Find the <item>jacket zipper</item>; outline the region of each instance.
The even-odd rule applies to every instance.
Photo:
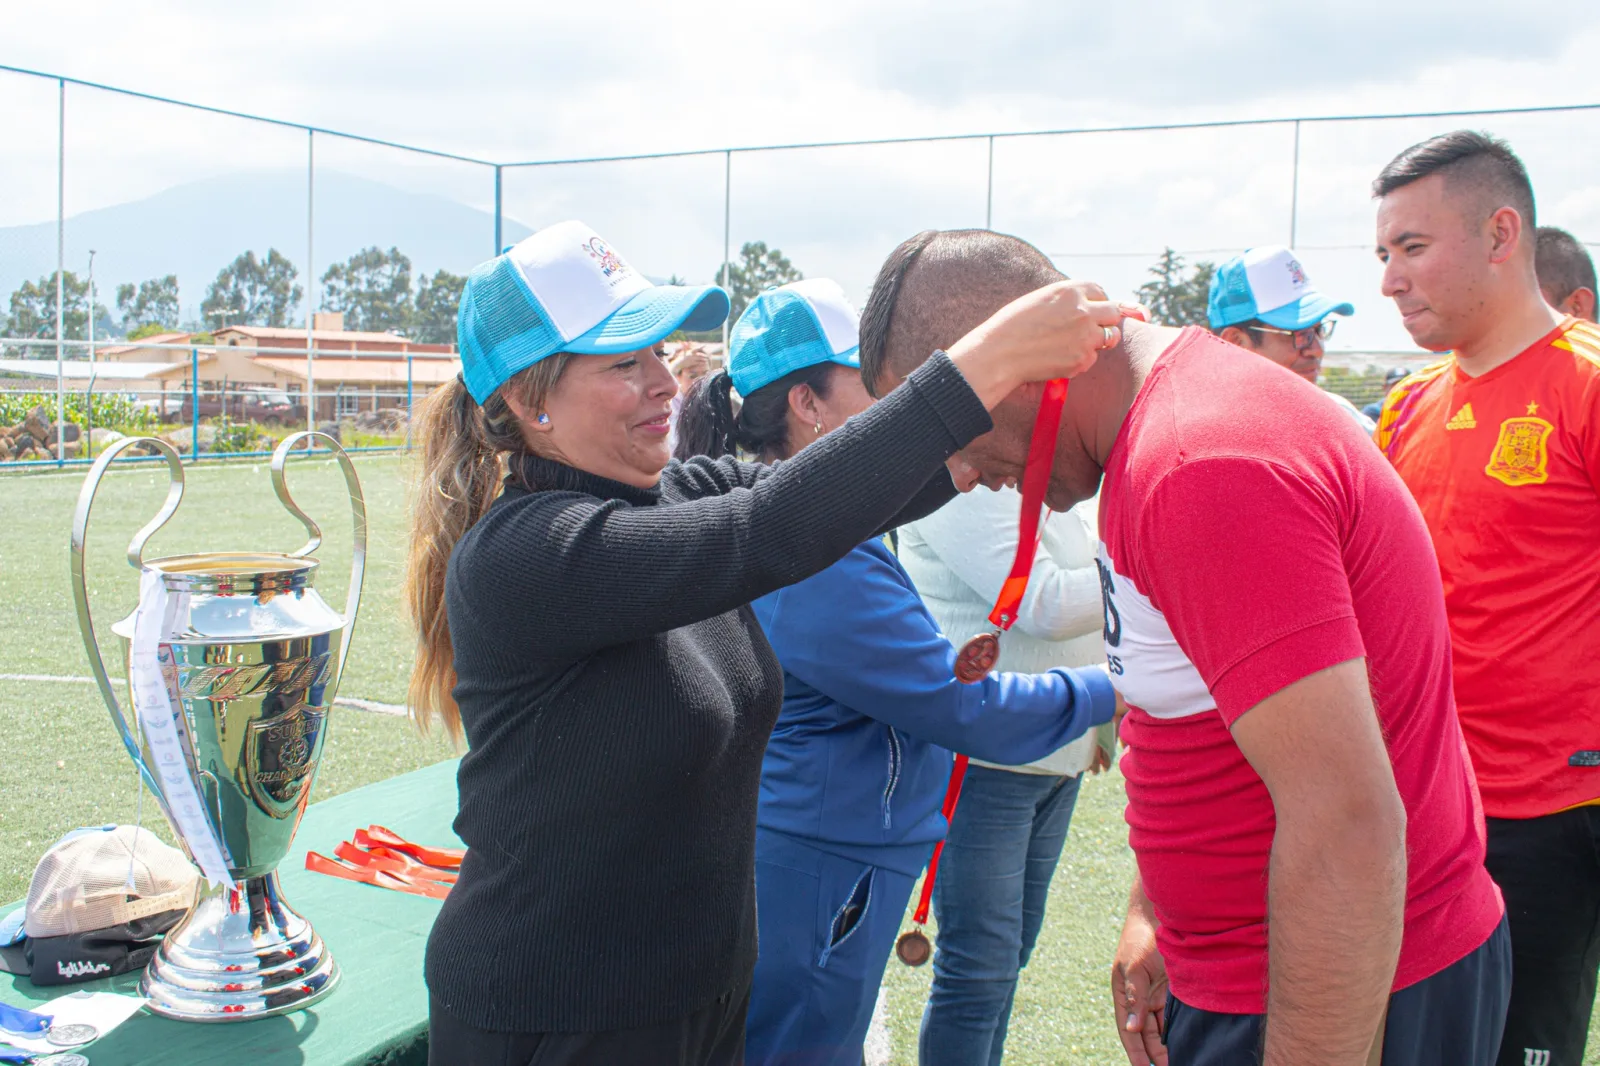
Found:
[[[888,741],[888,760],[887,779],[882,802],[882,824],[885,829],[892,828],[892,819],[891,804],[901,771],[902,754],[898,736],[893,726],[886,726]]]

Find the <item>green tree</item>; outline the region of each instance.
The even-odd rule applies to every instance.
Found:
[[[736,320],[754,298],[767,289],[803,279],[804,275],[776,248],[769,249],[764,241],[747,242],[741,247],[738,262],[727,264],[727,279],[725,285],[731,297],[730,320]],[[723,269],[719,267],[713,280],[723,285]]]
[[[136,286],[132,283],[120,284],[116,291],[116,304],[122,320],[122,329],[131,337],[137,331],[142,336],[173,329],[177,326],[180,310],[178,276],[170,274],[163,277],[146,280]],[[152,331],[151,326],[159,327]]]
[[[1139,299],[1150,312],[1154,322],[1170,326],[1206,325],[1210,282],[1216,266],[1208,261],[1197,262],[1190,271],[1186,271],[1183,257],[1169,247],[1149,270],[1153,278],[1137,289]]]
[[[57,275],[52,273],[36,282],[26,282],[9,297],[9,312],[0,331],[11,337],[44,339],[56,337]],[[61,277],[63,293],[63,338],[71,340],[86,339],[89,308],[89,283],[67,270]],[[22,350],[23,355],[43,355],[43,349],[32,347]],[[110,313],[102,306],[97,306],[98,317]]]
[[[322,278],[323,292],[322,309],[344,312],[346,328],[379,332],[405,329],[410,323],[412,312],[412,265],[410,259],[393,246],[386,252],[375,246],[360,250],[343,263],[331,265]]]
[[[459,306],[466,278],[440,269],[431,279],[425,276],[418,280],[408,332],[413,339],[428,343],[454,343]]]
[[[295,281],[298,271],[288,259],[272,247],[263,261],[252,251],[244,252],[220,272],[210,286],[201,307],[202,318],[208,325],[219,328],[226,324],[283,327],[289,325],[289,314],[301,300],[304,291]]]

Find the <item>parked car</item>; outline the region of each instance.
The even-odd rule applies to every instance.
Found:
[[[306,417],[305,407],[284,391],[268,389],[241,389],[228,391],[225,396],[212,392],[202,392],[199,398],[199,413],[201,418],[225,416],[232,420],[260,422],[269,425],[283,425],[304,422]],[[185,393],[177,417],[180,422],[193,421],[194,397]]]

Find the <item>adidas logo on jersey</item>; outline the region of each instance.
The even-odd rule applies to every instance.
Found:
[[[1471,403],[1467,402],[1447,421],[1446,430],[1460,430],[1476,428],[1477,423],[1473,413]]]

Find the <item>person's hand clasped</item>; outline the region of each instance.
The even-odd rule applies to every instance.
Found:
[[[1087,281],[1062,281],[1041,288],[1012,301],[953,345],[947,352],[989,408],[1021,384],[1075,376],[1092,367],[1100,351],[1120,344],[1124,307],[1107,299],[1101,286]]]
[[[1167,983],[1165,965],[1157,947],[1155,928],[1142,913],[1130,911],[1117,950],[1111,976],[1113,1007],[1118,1033],[1131,1066],[1168,1066],[1167,1049],[1162,1040]]]

